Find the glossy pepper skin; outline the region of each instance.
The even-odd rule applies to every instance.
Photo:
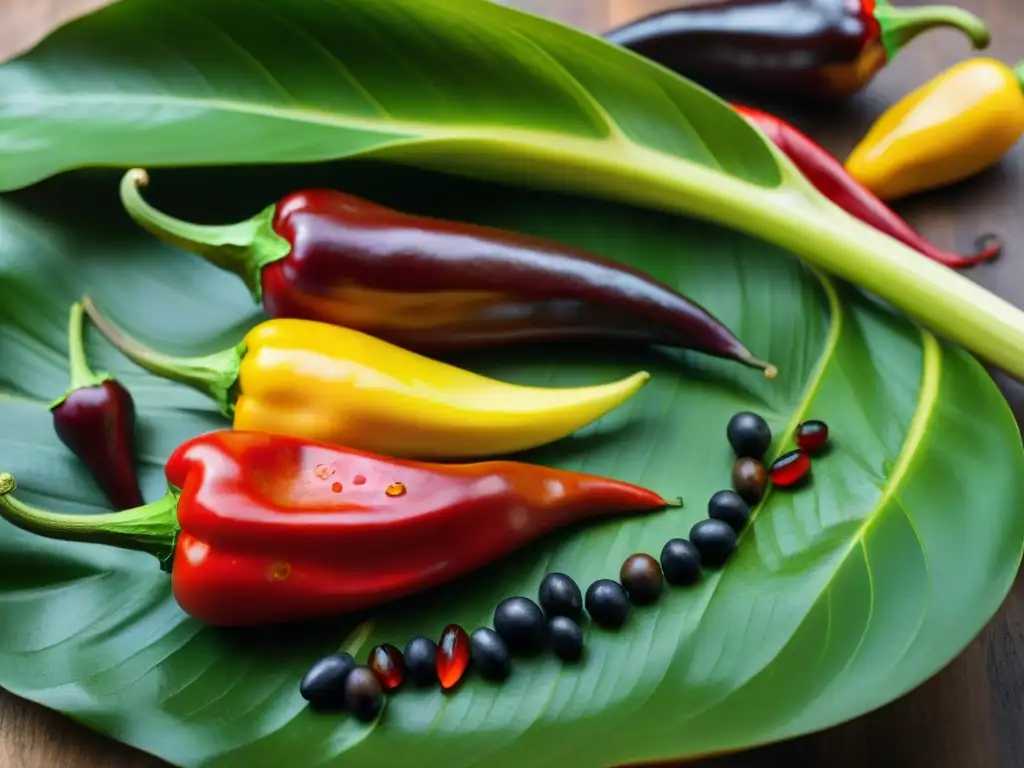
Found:
[[[173,595],[184,612],[210,625],[235,626],[277,623],[343,614],[375,606],[446,582],[469,573],[558,528],[595,517],[652,511],[673,505],[651,490],[610,479],[509,461],[468,464],[431,464],[398,460],[364,452],[265,433],[224,430],[201,435],[178,446],[165,465],[169,494],[141,508],[102,515],[63,515],[36,509],[14,499],[15,481],[10,474],[0,474],[0,514],[17,527],[51,538],[101,543],[153,553],[170,572]]]
[[[54,429],[61,442],[78,457],[114,506],[119,510],[143,505],[143,499],[138,482],[135,463],[135,406],[129,391],[109,373],[93,371],[89,366],[83,346],[83,325],[84,311],[81,303],[77,302],[70,309],[68,335],[70,386],[66,393],[50,405]]]
[[[945,251],[924,238],[884,203],[848,173],[841,162],[813,140],[788,122],[760,110],[734,104],[737,111],[761,129],[770,140],[781,149],[807,179],[824,195],[852,215],[912,247],[928,257],[948,267],[958,269],[970,267],[996,258],[1001,252],[1001,243],[993,238],[976,253],[966,255]]]
[[[121,198],[127,212],[146,230],[241,276],[269,317],[315,320],[358,330],[425,355],[530,342],[588,340],[648,343],[697,350],[763,370],[769,379],[776,375],[776,368],[756,358],[718,319],[680,293],[634,269],[559,243],[500,229],[411,215],[347,194],[329,190],[303,190],[290,195],[246,221],[223,227],[200,226],[176,220],[148,206],[138,190],[149,178],[142,169],[132,169],[121,180]]]
[[[357,331],[311,321],[286,319],[265,321],[251,329],[239,345],[201,358],[175,358],[142,346],[100,313],[87,296],[83,303],[94,324],[114,346],[139,365],[156,374],[190,385],[214,399],[236,429],[269,432],[328,442],[402,458],[439,459],[481,458],[527,450],[564,438],[629,400],[651,378],[643,371],[609,384],[569,388],[545,388],[514,385],[490,379],[416,354]]]
[[[975,48],[988,47],[991,33],[977,16],[953,6],[894,7],[886,0],[705,0],[642,17],[605,33],[604,38],[667,66],[705,86],[732,90],[755,97],[772,96],[798,100],[830,100],[860,91],[903,47],[920,34],[936,27],[954,27],[968,36]]]
[[[884,112],[847,159],[845,166],[851,175],[880,198],[890,201],[964,180],[994,165],[1017,143],[1024,131],[1024,61],[1012,69],[1001,62],[990,58],[975,58],[955,65],[908,95]]]

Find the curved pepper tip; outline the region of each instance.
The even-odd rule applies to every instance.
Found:
[[[884,2],[880,1],[876,3],[874,15],[881,28],[882,41],[887,53],[887,59],[891,61],[901,49],[922,33],[932,29],[944,27],[958,30],[968,38],[975,50],[985,49],[991,44],[991,31],[983,19],[970,11],[951,5],[928,5],[913,7],[894,7],[888,1]]]
[[[998,235],[994,233],[987,233],[978,237],[975,242],[975,246],[976,252],[969,257],[971,264],[994,261],[1001,255],[1004,245],[1003,239]]]
[[[139,168],[132,168],[125,173],[122,179],[122,185],[129,184],[137,188],[147,187],[149,183],[149,174],[145,169]]]
[[[0,474],[0,496],[5,496],[14,492],[17,488],[17,483],[13,475],[5,472]]]

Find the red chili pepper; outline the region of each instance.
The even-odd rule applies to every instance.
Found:
[[[83,347],[83,305],[75,302],[70,309],[68,338],[69,352],[70,386],[67,392],[50,405],[55,431],[62,443],[78,457],[116,508],[121,510],[143,505],[143,500],[137,478],[134,447],[135,409],[131,393],[108,372],[95,372],[89,367]]]
[[[787,155],[810,182],[824,195],[852,215],[897,239],[943,265],[956,269],[970,267],[996,258],[1001,252],[1001,244],[997,238],[990,236],[985,239],[989,244],[974,254],[964,255],[943,250],[923,237],[871,192],[848,173],[842,163],[812,139],[784,120],[760,110],[746,106],[734,105],[735,110],[754,123]]]
[[[699,0],[639,18],[607,32],[603,37],[673,69],[719,92],[726,88],[760,97],[770,93],[790,99],[820,100],[846,96],[861,89],[912,40],[929,29],[948,28],[960,30],[977,49],[989,46],[991,36],[987,25],[973,13],[947,4],[896,8],[887,0]]]
[[[0,473],[0,515],[23,529],[56,539],[96,542],[153,553],[171,573],[172,592],[183,611],[211,625],[252,625],[314,618],[360,610],[440,584],[470,572],[557,528],[593,517],[653,510],[676,505],[650,490],[615,480],[511,461],[438,464],[391,459],[374,454],[265,433],[224,430],[201,435],[180,445],[167,461],[165,471],[170,491],[164,498],[133,510],[97,515],[56,514],[27,506],[11,496],[16,486],[13,476]]]
[[[150,207],[137,190],[148,181],[145,171],[134,168],[121,179],[121,198],[127,212],[146,230],[239,275],[269,317],[314,320],[357,330],[404,348],[426,354],[527,342],[583,340],[641,342],[688,349],[738,361],[764,371],[768,379],[777,375],[775,367],[756,358],[718,319],[677,291],[635,269],[556,242],[496,228],[411,215],[333,190],[309,190],[293,193],[248,220],[228,226],[204,226],[180,221]]]

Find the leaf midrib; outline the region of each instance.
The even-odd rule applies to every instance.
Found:
[[[39,105],[52,110],[84,105],[176,107],[238,114],[346,130],[354,130],[394,138],[391,145],[360,151],[363,156],[386,152],[389,147],[433,142],[460,141],[507,145],[525,156],[541,154],[548,158],[560,155],[567,168],[582,162],[604,170],[613,166],[621,176],[646,177],[656,185],[674,184],[676,194],[684,187],[707,190],[717,183],[726,199],[736,192],[724,188],[737,185],[746,193],[770,194],[776,189],[784,189],[791,178],[784,164],[779,168],[783,179],[778,187],[762,187],[741,178],[725,174],[719,164],[708,165],[632,141],[612,120],[607,124],[608,134],[600,138],[548,130],[528,129],[484,123],[466,122],[437,124],[390,117],[371,118],[337,114],[314,108],[266,105],[240,100],[154,94],[128,94],[112,92],[93,92],[81,94],[45,94],[20,93],[4,97],[4,104]],[[689,213],[674,206],[675,213]],[[687,184],[688,174],[694,178]]]
[[[830,594],[836,576],[857,548],[863,550],[869,583],[872,579],[865,540],[867,533],[889,508],[919,451],[938,400],[942,352],[936,337],[922,328],[918,328],[922,339],[923,359],[919,401],[895,465],[883,488],[882,494],[867,514],[838,561],[838,565],[830,578],[825,581],[804,617],[793,630],[793,637],[805,625],[814,607]],[[809,709],[828,692],[839,678],[854,664],[867,635],[874,606],[873,587],[869,615],[860,638],[846,662],[814,698],[805,703],[804,710]],[[756,673],[716,702],[683,718],[688,721],[717,707],[742,690],[774,662],[777,654]],[[910,526],[922,547],[922,553],[927,557],[920,533],[907,511],[903,510]],[[922,613],[914,632],[914,636],[919,632],[926,611],[922,609]],[[779,649],[779,653],[788,646],[788,641]],[[829,602],[829,620],[831,623],[831,607]]]
[[[868,531],[886,511],[907,474],[927,431],[938,400],[941,365],[941,348],[935,336],[918,325],[922,341],[923,359],[919,401],[895,465],[885,484],[881,495],[867,514],[838,561],[839,565],[818,592],[804,617],[795,627],[793,636],[804,626],[813,609],[830,591],[836,576],[855,550],[864,546],[864,539]],[[802,421],[818,392],[825,373],[835,355],[843,325],[843,307],[836,290],[830,279],[816,269],[808,268],[820,282],[828,300],[831,322],[829,336],[815,365],[815,369],[787,427],[787,440],[780,445],[772,460],[786,451],[790,445],[797,425]],[[778,653],[754,674],[715,701],[685,715],[678,722],[689,722],[723,704],[753,681],[775,661]],[[770,485],[764,497],[753,510],[747,526],[738,538],[740,543],[752,528],[758,514],[767,501],[773,489]],[[864,640],[866,629],[844,667],[833,678],[833,682],[852,665]],[[719,575],[705,604],[705,609],[715,597],[722,579]],[[908,521],[923,549],[923,539],[908,514]],[[830,687],[830,682],[809,705],[821,698]],[[788,646],[788,641],[780,650]]]

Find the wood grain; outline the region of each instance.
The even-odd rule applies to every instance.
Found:
[[[691,764],[697,768],[770,768],[803,764],[833,768],[1024,768],[1024,580],[1020,579],[999,613],[967,649],[934,678],[900,700],[843,726],[785,743]],[[900,210],[915,227],[944,247],[969,251],[978,233],[997,231],[1005,237],[1008,249],[999,263],[974,270],[968,276],[1024,307],[1024,223],[1018,214],[1024,207],[1024,143],[999,167],[955,188],[921,196],[900,206]],[[0,766],[14,768],[156,768],[167,764],[101,737],[62,717],[0,691]],[[886,106],[946,67],[970,54],[962,38],[953,32],[936,32],[917,42],[883,72],[867,91],[845,104],[816,114],[781,112],[842,157]],[[105,0],[0,0],[0,59],[30,47],[53,25],[101,4]],[[670,0],[504,0],[508,4],[548,15],[594,32],[672,4]],[[1011,63],[1024,56],[1024,24],[1018,0],[960,0],[960,4],[987,19],[996,36],[987,54]],[[1019,420],[1024,416],[1024,387],[996,375]],[[902,5],[922,5],[923,0],[902,0]]]

